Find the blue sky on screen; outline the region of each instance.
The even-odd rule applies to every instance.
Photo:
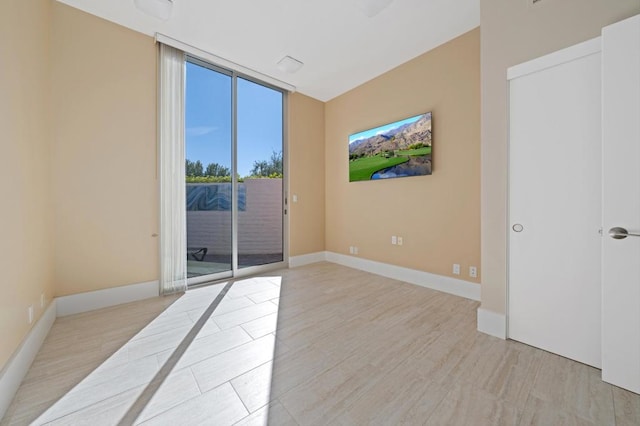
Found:
[[[231,108],[232,78],[188,62],[187,69],[185,131],[186,158],[194,162],[200,160],[205,168],[210,163],[217,163],[231,169]],[[282,152],[282,93],[240,78],[237,89],[238,113],[238,173],[243,177],[248,175],[255,161],[268,160],[273,151]]]
[[[382,134],[405,124],[412,123],[420,119],[424,114],[421,114],[416,116],[385,125],[361,132],[349,136],[349,144],[356,141],[374,136],[378,134]]]

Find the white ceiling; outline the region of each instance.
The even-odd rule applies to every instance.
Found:
[[[57,0],[66,4],[151,36],[158,32],[195,47],[295,86],[302,93],[323,101],[327,101],[479,25],[479,0],[396,0],[376,16],[368,19],[356,0],[175,0],[172,15],[165,23],[144,14],[134,6],[133,0]],[[304,66],[296,74],[288,74],[277,69],[277,62],[287,54],[303,62]]]

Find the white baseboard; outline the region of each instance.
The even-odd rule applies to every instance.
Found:
[[[475,283],[453,278],[398,266],[340,254],[331,252],[326,252],[326,260],[330,262],[365,271],[390,278],[409,283],[478,301],[480,300],[480,285]]]
[[[506,315],[498,313],[482,308],[478,308],[477,313],[477,327],[478,331],[503,339],[506,339],[507,335],[506,319]]]
[[[54,298],[43,314],[27,335],[19,347],[14,353],[0,373],[0,419],[3,418],[21,383],[29,369],[56,318],[56,301]]]
[[[134,284],[65,296],[57,297],[57,317],[80,313],[140,300],[159,296],[159,281],[151,281],[142,283]]]
[[[319,262],[326,261],[327,259],[327,252],[323,251],[322,252],[318,252],[295,256],[289,258],[289,267],[293,268]]]

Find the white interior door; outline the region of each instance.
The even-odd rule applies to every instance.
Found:
[[[640,394],[640,237],[632,236],[621,239],[614,239],[608,234],[611,228],[625,228],[629,233],[640,234],[640,15],[603,29],[602,35],[603,87],[602,97],[603,107],[603,219],[604,236],[602,243],[602,372],[603,380]]]
[[[508,337],[596,367],[601,365],[600,327],[601,281],[601,240],[599,232],[601,224],[601,70],[600,39],[595,39],[509,69],[510,101],[510,143],[509,214],[510,218],[509,255]]]

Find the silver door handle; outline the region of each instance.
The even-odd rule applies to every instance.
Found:
[[[625,228],[619,227],[613,227],[608,232],[610,237],[614,239],[624,239],[629,236],[631,236],[640,237],[640,234],[636,233],[632,233],[628,232]]]

